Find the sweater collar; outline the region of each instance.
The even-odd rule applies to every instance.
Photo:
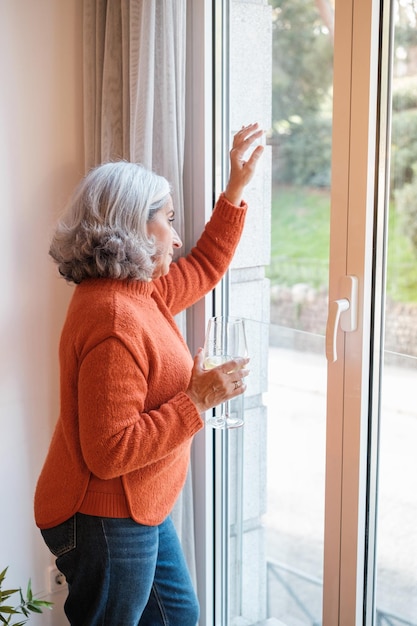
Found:
[[[144,281],[128,279],[121,280],[106,278],[100,278],[96,279],[86,279],[79,284],[77,287],[87,291],[94,290],[116,291],[120,293],[125,293],[132,296],[149,296],[152,292],[154,290],[153,281]]]

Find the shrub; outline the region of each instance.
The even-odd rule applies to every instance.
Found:
[[[405,185],[395,193],[396,207],[402,219],[403,229],[405,235],[411,242],[414,252],[417,257],[417,177],[414,175],[412,182]]]
[[[394,112],[400,112],[409,109],[417,109],[417,80],[413,77],[407,77],[404,82],[396,81],[398,82],[394,86],[392,97],[392,108]]]
[[[285,133],[278,134],[274,138],[273,178],[275,183],[321,188],[330,186],[331,156],[331,119],[317,115],[303,119],[297,118],[288,120]]]
[[[394,112],[392,118],[391,165],[391,189],[395,191],[408,184],[413,180],[414,172],[414,167],[417,160],[417,108]]]

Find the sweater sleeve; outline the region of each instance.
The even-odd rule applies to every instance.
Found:
[[[231,204],[222,193],[219,199],[211,217],[197,243],[187,256],[172,264],[168,275],[155,282],[173,316],[195,303],[217,285],[229,266],[238,244],[243,230],[247,208],[245,202],[238,208]]]
[[[147,393],[146,373],[139,368],[131,353],[119,339],[109,338],[98,345],[85,356],[80,368],[78,386],[78,411],[80,444],[84,460],[90,471],[101,479],[109,479],[126,474],[165,459],[174,451],[203,427],[203,422],[195,406],[184,392],[180,392],[166,400],[157,408],[148,412],[144,410]]]

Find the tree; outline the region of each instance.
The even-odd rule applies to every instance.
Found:
[[[276,149],[274,161],[274,179],[282,182],[306,185],[328,185],[330,181],[331,105],[330,95],[332,84],[333,39],[327,26],[323,21],[321,11],[326,10],[326,20],[332,20],[327,0],[272,0],[273,22],[273,102],[272,106],[273,128],[273,144]]]

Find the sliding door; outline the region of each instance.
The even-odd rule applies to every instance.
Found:
[[[230,432],[206,430],[195,446],[197,569],[202,612],[201,626],[257,625],[314,626],[417,626],[417,588],[416,475],[417,416],[412,392],[416,374],[417,338],[416,244],[417,76],[416,8],[413,0],[259,0],[192,3],[193,13],[201,7],[203,24],[210,20],[213,34],[213,107],[205,122],[213,121],[214,170],[204,169],[204,180],[213,175],[216,195],[224,187],[231,136],[242,125],[257,119],[267,130],[264,160],[246,194],[250,206],[247,229],[230,271],[211,300],[195,313],[195,343],[199,346],[207,315],[224,311],[246,317],[252,372],[244,401],[245,427]],[[197,88],[193,114],[203,92]],[[194,34],[196,49],[202,40]]]

